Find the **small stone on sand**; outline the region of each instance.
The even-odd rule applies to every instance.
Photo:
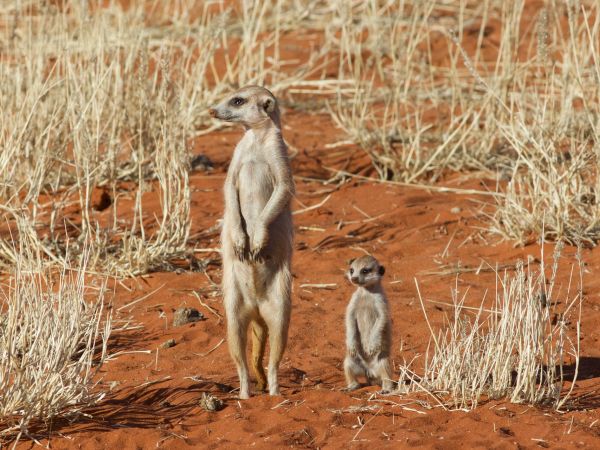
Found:
[[[177,344],[176,343],[175,339],[168,339],[168,340],[161,344],[160,347],[161,348],[165,349],[173,347]]]
[[[207,393],[203,393],[199,403],[202,408],[207,411],[213,412],[218,411],[223,408],[224,404],[221,400]]]
[[[174,315],[173,326],[175,327],[194,322],[199,321],[204,319],[204,315],[197,310],[198,309],[192,308],[180,308],[176,310]]]

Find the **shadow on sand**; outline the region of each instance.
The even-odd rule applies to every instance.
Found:
[[[33,424],[29,426],[29,437],[21,436],[20,440],[27,448],[27,441],[31,442],[32,449],[36,445],[31,438],[40,439],[51,439],[58,436],[71,435],[84,432],[103,432],[121,428],[142,429],[164,429],[166,434],[179,421],[190,414],[192,410],[199,407],[199,401],[204,391],[222,399],[226,405],[228,399],[234,398],[232,386],[209,381],[203,381],[188,385],[177,387],[159,387],[160,381],[151,385],[139,387],[128,387],[111,392],[98,404],[84,409],[74,417],[67,419],[62,418],[56,419],[50,424],[39,424],[39,428]]]
[[[600,357],[581,357],[579,361],[579,365],[577,368],[574,364],[563,367],[564,373],[564,379],[567,381],[572,381],[576,373],[576,384],[586,380],[592,380],[600,378]],[[600,382],[598,385],[588,387],[584,390],[574,389],[574,392],[566,404],[564,409],[575,410],[579,410],[596,409],[600,408]]]

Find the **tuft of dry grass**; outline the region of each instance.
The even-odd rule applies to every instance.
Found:
[[[424,391],[457,408],[474,409],[482,399],[507,398],[510,402],[546,405],[559,409],[566,405],[576,380],[579,361],[579,343],[582,306],[582,263],[580,259],[578,274],[572,270],[570,280],[566,289],[555,284],[561,247],[560,243],[556,248],[551,268],[545,265],[543,257],[539,270],[519,262],[514,274],[496,272],[495,294],[490,305],[484,295],[480,308],[475,309],[464,306],[465,296],[459,297],[458,285],[452,290],[453,310],[445,328],[437,332],[433,330],[421,298],[425,319],[430,329],[433,346],[432,352],[425,355],[425,366],[422,375],[417,375],[407,366],[403,367],[399,385],[400,392]],[[565,375],[567,366],[571,366],[569,378]]]
[[[541,11],[538,23],[538,51],[535,62],[536,79],[530,74],[521,97],[515,96],[506,108],[512,114],[504,121],[498,121],[498,127],[508,148],[513,152],[513,160],[506,173],[509,180],[506,186],[506,196],[499,201],[490,229],[499,234],[518,243],[525,243],[538,236],[546,239],[563,240],[571,244],[595,245],[600,237],[599,199],[597,194],[600,181],[600,161],[598,157],[598,125],[600,90],[597,80],[600,76],[600,62],[597,57],[600,28],[599,4],[583,5],[578,9],[570,7],[563,9],[556,6]],[[561,59],[550,64],[548,60],[550,52],[561,54]],[[560,13],[567,15],[567,24],[560,26]]]
[[[0,440],[18,440],[22,436],[32,437],[55,418],[75,416],[82,408],[100,400],[103,394],[95,389],[94,376],[104,360],[111,328],[110,314],[105,311],[106,280],[90,279],[86,273],[88,252],[84,254],[76,267],[65,265],[60,268],[45,263],[35,244],[25,239],[19,243],[18,251],[21,256],[16,262],[15,271],[0,288],[0,389]]]

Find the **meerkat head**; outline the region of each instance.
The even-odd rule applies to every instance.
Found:
[[[380,283],[380,281],[385,272],[384,266],[380,265],[374,257],[370,256],[364,256],[351,260],[349,269],[347,275],[352,284],[364,287],[373,286]]]
[[[280,127],[280,115],[277,101],[273,94],[268,90],[262,87],[256,86],[247,86],[242,88],[230,95],[217,105],[209,109],[209,113],[214,117],[225,121],[234,122],[243,124],[247,128],[258,128],[273,123]]]

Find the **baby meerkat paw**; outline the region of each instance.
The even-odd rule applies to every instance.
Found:
[[[382,349],[380,344],[375,344],[370,347],[368,353],[371,357],[378,355],[381,351],[381,349]]]
[[[382,395],[388,395],[390,394],[394,391],[396,387],[396,383],[393,381],[389,379],[384,379],[382,383],[381,388],[382,388],[378,393]]]
[[[351,392],[357,390],[360,386],[360,384],[356,382],[350,384],[344,389],[343,390],[347,392]]]

